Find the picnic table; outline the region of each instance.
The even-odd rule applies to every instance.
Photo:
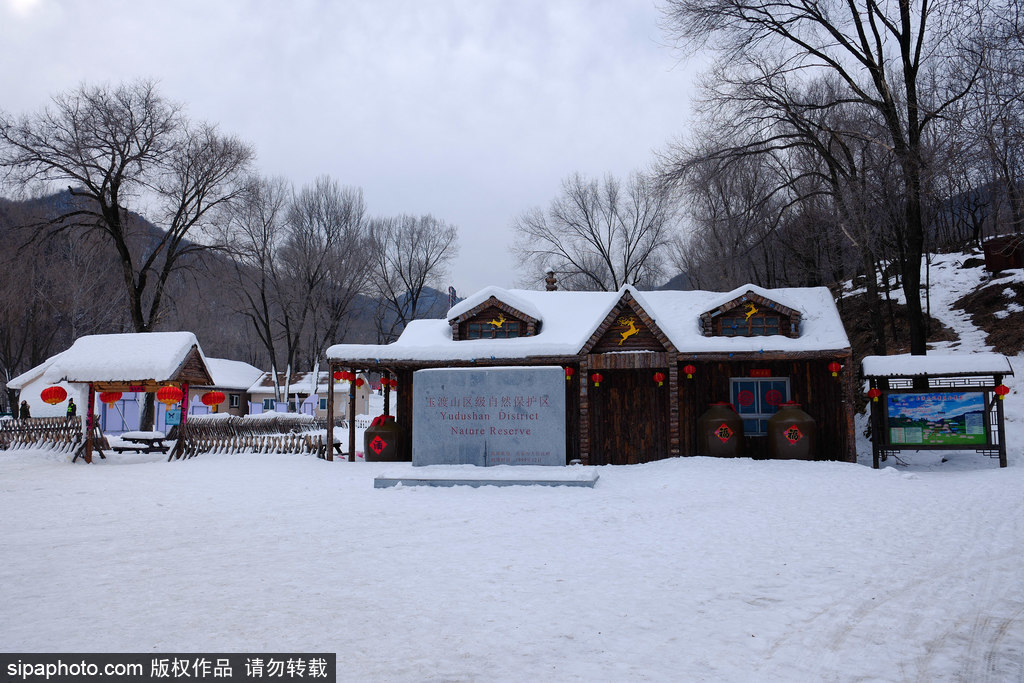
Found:
[[[169,450],[169,446],[163,443],[167,437],[162,431],[130,431],[120,434],[118,438],[122,442],[111,446],[114,451],[120,453],[127,451],[133,451],[143,453],[165,453]]]

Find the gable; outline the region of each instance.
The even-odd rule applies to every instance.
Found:
[[[581,352],[597,354],[627,351],[675,352],[675,348],[653,320],[629,292],[626,292],[605,318]]]
[[[702,334],[707,337],[720,336],[724,337],[781,335],[792,338],[800,337],[801,313],[749,290],[746,293],[700,316]]]
[[[489,298],[450,321],[453,340],[527,337],[536,335],[539,330],[539,320],[504,302],[495,296]]]

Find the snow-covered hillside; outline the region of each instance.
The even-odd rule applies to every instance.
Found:
[[[121,455],[88,467],[39,451],[0,452],[0,516],[3,526],[0,572],[0,643],[5,651],[219,652],[337,652],[339,679],[357,681],[1007,681],[1024,679],[1024,400],[1024,356],[1017,356],[1007,399],[1009,468],[972,452],[908,453],[882,470],[870,469],[870,444],[861,440],[859,464],[683,458],[637,466],[602,467],[596,488],[373,489],[372,477],[407,465],[319,460],[305,456],[221,455],[169,463],[156,456]],[[985,349],[985,340],[966,316],[949,307],[980,281],[941,260],[932,267],[932,311],[962,337],[936,350]]]

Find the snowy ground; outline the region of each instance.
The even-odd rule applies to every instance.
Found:
[[[1017,357],[1008,409],[1009,468],[971,452],[905,454],[903,465],[872,471],[868,442],[860,443],[860,464],[682,458],[639,466],[600,468],[596,488],[373,489],[373,477],[408,465],[330,462],[304,456],[208,455],[169,464],[157,455],[122,454],[88,467],[39,451],[0,452],[0,648],[4,651],[111,652],[336,652],[340,680],[368,681],[1024,681],[1024,395],[1024,357]]]

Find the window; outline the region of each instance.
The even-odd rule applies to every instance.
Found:
[[[516,321],[504,321],[500,327],[494,325],[488,322],[469,322],[467,328],[467,339],[515,338],[520,336],[520,322]]]
[[[744,315],[723,316],[719,322],[721,336],[760,336],[781,334],[780,327],[780,315],[773,315],[757,314],[748,318]]]
[[[275,408],[275,402],[273,398],[267,398],[263,400],[263,409],[266,411],[273,411]]]
[[[229,408],[238,408],[240,405],[240,394],[231,393],[233,394],[229,394]]]
[[[319,401],[319,410],[322,411],[326,411],[327,409],[327,402],[328,402],[327,398],[320,398]]]
[[[767,420],[777,412],[780,405],[789,400],[789,378],[730,378],[730,392],[732,404],[744,421],[744,431],[746,436],[764,436],[767,432]]]

